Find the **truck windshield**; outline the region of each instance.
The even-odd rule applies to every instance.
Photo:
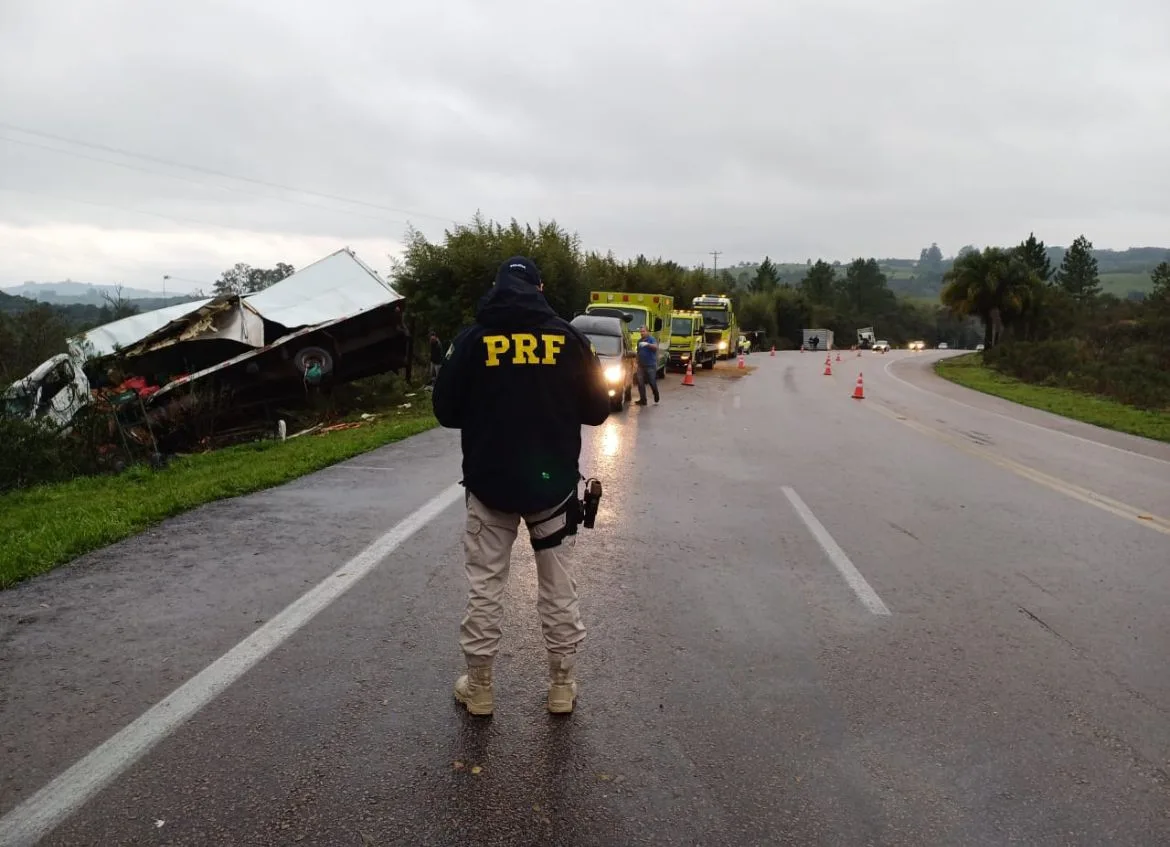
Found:
[[[599,356],[620,356],[622,352],[622,346],[620,337],[607,335],[587,334],[588,338],[593,345],[596,351]]]
[[[628,314],[632,315],[632,321],[625,324],[627,331],[637,332],[643,327],[647,325],[647,313],[642,310],[629,310]]]
[[[646,310],[628,308],[623,306],[610,305],[608,304],[601,307],[610,310],[619,311],[632,317],[630,322],[623,322],[627,332],[637,332],[642,327],[647,325],[647,314]],[[592,310],[587,309],[587,313]]]
[[[718,329],[727,328],[729,324],[728,312],[724,309],[698,309],[704,317],[705,328],[711,328]]]
[[[671,328],[671,335],[678,336],[692,336],[694,332],[693,318],[673,318]]]

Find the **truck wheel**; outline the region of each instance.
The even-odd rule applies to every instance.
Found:
[[[710,370],[714,368],[715,364],[715,358],[713,357],[706,360],[702,363],[702,368],[706,370]]]
[[[334,367],[333,358],[329,351],[317,346],[308,346],[297,351],[293,357],[293,365],[302,376],[313,362],[318,363],[323,373],[328,374],[332,372]]]
[[[626,387],[624,394],[624,400],[628,403],[632,398],[632,392],[633,388],[632,384]]]

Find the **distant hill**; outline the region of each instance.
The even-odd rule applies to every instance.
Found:
[[[60,314],[72,329],[77,330],[98,325],[103,322],[102,308],[94,305],[77,303],[67,304],[42,304],[37,301],[21,296],[12,296],[0,290],[0,314],[16,317],[40,306],[49,306],[53,312]]]
[[[1103,291],[1123,299],[1148,292],[1153,286],[1149,275],[1160,262],[1170,260],[1170,248],[1158,247],[1141,247],[1120,251],[1101,249],[1092,251],[1097,260]],[[899,297],[936,301],[942,286],[938,274],[918,274],[918,259],[883,258],[878,261],[889,282],[889,286]],[[808,265],[803,263],[777,263],[781,284],[797,284],[807,271]],[[745,286],[757,271],[760,263],[740,263],[726,269],[741,288]],[[1050,246],[1046,248],[1053,270],[1058,269],[1066,251],[1066,247]],[[942,272],[948,270],[954,262],[954,256],[947,256],[942,263]],[[848,263],[835,262],[840,274]]]
[[[17,316],[39,306],[47,306],[61,315],[72,328],[76,330],[91,328],[110,321],[112,317],[109,305],[104,299],[96,304],[89,302],[71,302],[67,299],[61,300],[47,299],[37,300],[24,296],[11,295],[8,290],[0,290],[0,314]],[[177,297],[150,299],[134,299],[133,304],[139,313],[197,299],[190,294]]]
[[[55,305],[90,305],[99,307],[107,305],[106,297],[115,298],[118,294],[116,286],[86,283],[68,280],[63,282],[40,283],[36,282],[26,282],[20,285],[0,289],[0,293]],[[134,301],[141,311],[148,311],[169,305],[199,299],[190,294],[168,296],[160,291],[123,287],[120,293],[122,298]]]

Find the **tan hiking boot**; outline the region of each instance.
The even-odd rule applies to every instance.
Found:
[[[488,666],[468,667],[468,673],[459,677],[455,685],[455,698],[465,706],[470,714],[483,716],[492,714],[494,706],[492,683],[492,668]]]
[[[569,713],[573,711],[578,688],[574,675],[575,655],[559,655],[549,654],[549,669],[550,677],[548,697],[548,712],[558,714]]]

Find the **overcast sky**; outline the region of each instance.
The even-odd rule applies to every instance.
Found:
[[[553,219],[580,234],[587,247],[710,263],[709,250],[721,250],[720,266],[743,260],[915,256],[933,240],[950,256],[963,244],[1015,243],[1033,230],[1050,244],[1066,245],[1082,231],[1099,247],[1170,246],[1170,2],[1159,0],[595,0],[589,2],[500,0],[263,0],[173,3],[154,0],[0,0],[0,285],[69,279],[158,289],[167,273],[169,290],[207,285],[232,263],[303,265],[346,245],[383,272],[410,222],[432,237],[479,210],[496,219]]]

